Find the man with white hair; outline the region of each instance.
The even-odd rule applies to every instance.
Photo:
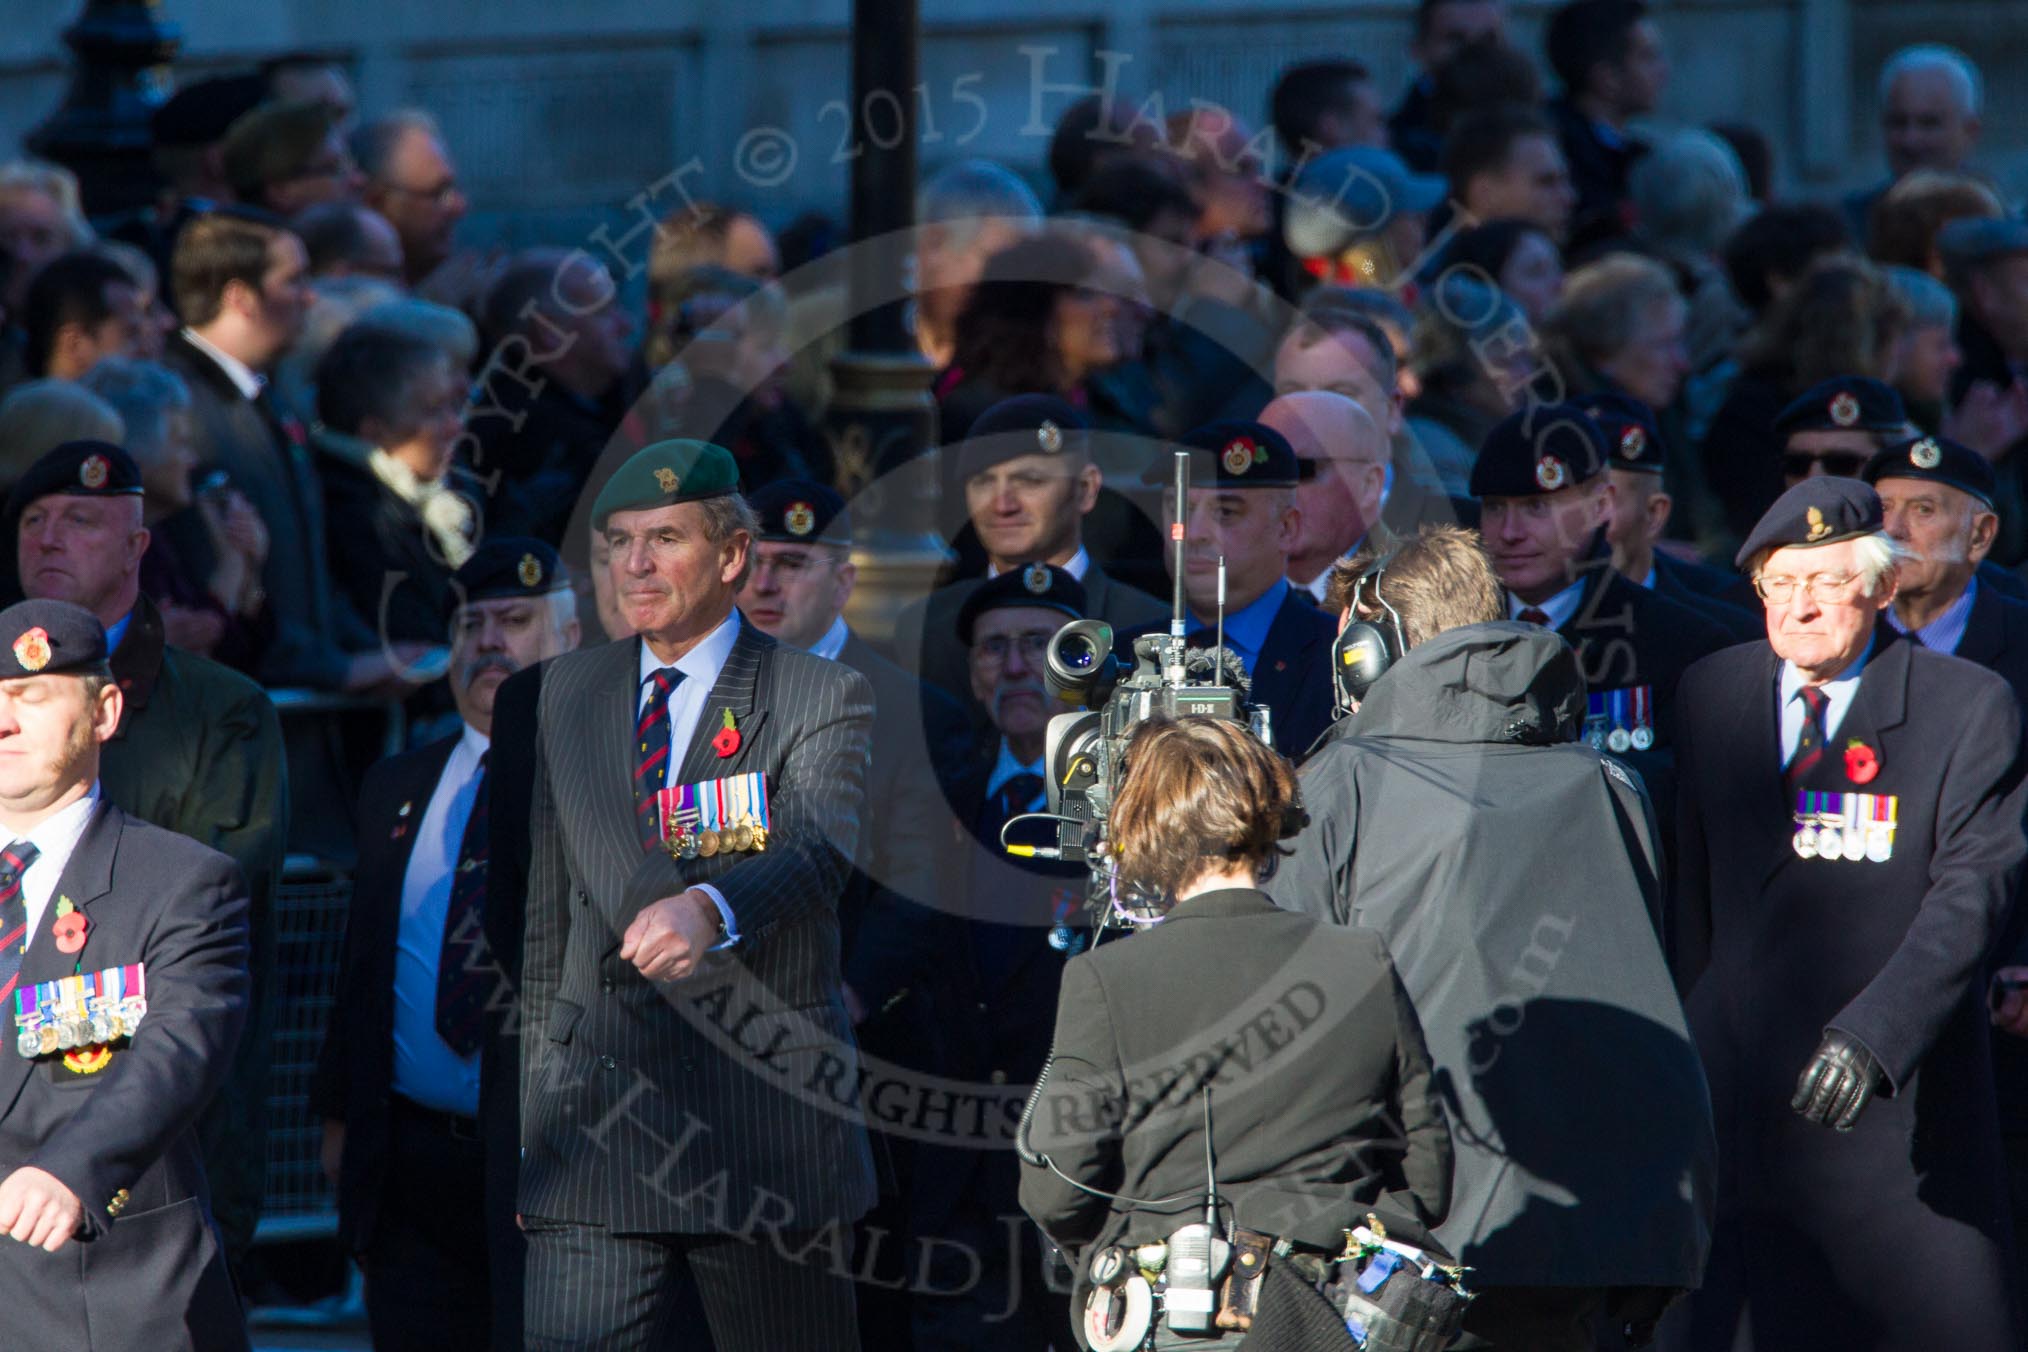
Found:
[[[1894,604],[1904,547],[1885,529],[1881,496],[1858,479],[1812,476],[1783,493],[1749,535],[1737,558],[1765,602],[1767,640],[1713,654],[1686,673],[1677,696],[1679,799],[1672,956],[1711,1086],[1721,1169],[1712,1259],[1688,1315],[1692,1348],[1948,1349],[1991,1352],[2022,1346],[2009,1286],[2009,1220],[1986,1027],[1985,965],[2003,936],[2027,844],[2021,823],[2028,798],[2018,701],[2001,676],[1903,639],[1878,618]]]
[[[361,794],[359,850],[338,993],[310,1098],[323,1123],[322,1167],[338,1191],[341,1238],[367,1274],[369,1323],[376,1347],[471,1349],[488,1348],[501,1243],[519,1244],[497,1218],[489,1231],[479,1124],[482,1053],[489,1048],[487,1019],[510,999],[503,955],[494,954],[483,932],[490,852],[489,767],[497,692],[514,673],[577,647],[580,636],[575,593],[555,551],[533,538],[490,537],[453,576],[458,599],[451,613],[451,693],[464,726],[451,736],[384,760],[368,771]]]
[[[1859,239],[1864,239],[1871,206],[1892,183],[1917,168],[1962,171],[1973,153],[1982,128],[1983,80],[1977,65],[1963,52],[1943,44],[1923,43],[1899,49],[1883,66],[1878,85],[1882,138],[1890,176],[1885,181],[1850,194],[1843,205]]]
[[[1385,551],[1395,539],[1380,517],[1388,476],[1389,442],[1379,426],[1358,402],[1343,394],[1322,390],[1292,392],[1278,396],[1261,412],[1260,422],[1282,433],[1296,453],[1300,479],[1294,491],[1301,522],[1289,554],[1287,575],[1293,587],[1323,602],[1333,564],[1355,552],[1370,538]]]

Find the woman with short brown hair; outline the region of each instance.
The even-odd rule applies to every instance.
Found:
[[[1287,762],[1234,721],[1200,716],[1144,723],[1127,747],[1124,781],[1106,830],[1119,893],[1139,893],[1143,933],[1072,958],[1064,971],[1052,1059],[1022,1121],[1022,1207],[1068,1255],[1079,1280],[1074,1304],[1081,1339],[1121,1347],[1235,1348],[1262,1292],[1259,1275],[1281,1263],[1280,1294],[1329,1281],[1348,1232],[1377,1214],[1397,1237],[1421,1244],[1448,1208],[1451,1150],[1419,1024],[1378,935],[1280,910],[1256,885],[1302,820],[1295,777]],[[1173,1261],[1151,1282],[1148,1245],[1187,1254],[1186,1228],[1211,1216],[1229,1253],[1224,1269],[1193,1289]],[[1122,1321],[1152,1309],[1152,1332],[1129,1342]]]

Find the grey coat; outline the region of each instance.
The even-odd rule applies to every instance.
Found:
[[[1451,1125],[1456,1162],[1451,1211],[1436,1237],[1488,1286],[1696,1286],[1709,1248],[1715,1149],[1708,1092],[1658,941],[1660,883],[1654,817],[1639,780],[1616,761],[1577,741],[1587,702],[1573,653],[1555,633],[1504,621],[1452,630],[1410,651],[1306,764],[1300,780],[1311,822],[1266,888],[1280,904],[1381,933],[1422,1023]]]

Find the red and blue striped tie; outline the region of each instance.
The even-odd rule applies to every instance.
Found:
[[[1791,791],[1801,787],[1807,775],[1822,759],[1826,738],[1824,716],[1829,697],[1819,687],[1805,686],[1798,691],[1805,704],[1805,714],[1794,754],[1786,773],[1786,780]]]
[[[669,759],[672,749],[667,705],[673,691],[685,674],[672,666],[653,671],[644,683],[648,694],[637,723],[638,763],[634,778],[639,833],[644,849],[652,850],[661,843],[661,831],[657,801],[658,792],[667,784]]]
[[[22,893],[22,876],[39,856],[39,848],[31,842],[17,840],[0,851],[0,1011],[15,992],[24,955],[30,937],[25,898]]]
[[[434,1024],[441,1038],[458,1056],[469,1056],[481,1048],[492,964],[487,959],[482,925],[489,849],[487,754],[482,754],[472,809],[461,840],[460,856],[452,879],[444,933],[440,949]]]

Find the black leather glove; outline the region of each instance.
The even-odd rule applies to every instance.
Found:
[[[1809,1121],[1841,1131],[1850,1131],[1885,1077],[1879,1063],[1863,1045],[1838,1030],[1827,1031],[1820,1046],[1800,1076],[1791,1107]]]

